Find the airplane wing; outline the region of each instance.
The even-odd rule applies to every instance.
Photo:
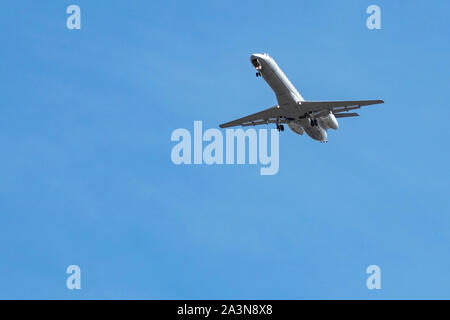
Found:
[[[346,114],[342,112],[358,109],[365,106],[384,103],[384,100],[361,100],[359,101],[306,101],[302,101],[299,105],[282,107],[276,106],[260,112],[220,125],[221,128],[225,128],[239,126],[253,126],[279,122],[279,124],[288,123],[292,120],[304,118],[310,115],[312,115],[317,118],[322,116],[326,116],[329,112],[333,112],[337,118],[360,116],[355,113]]]
[[[225,128],[239,126],[250,126],[266,124],[271,123],[276,123],[276,120],[284,117],[281,109],[277,106],[265,110],[245,117],[220,125],[220,128]],[[286,123],[287,121],[285,120],[281,123]]]
[[[323,111],[330,111],[336,114],[337,113],[344,112],[361,108],[359,107],[384,103],[384,100],[361,100],[359,101],[335,101],[309,102],[307,101],[301,102],[300,108],[303,112],[308,113],[312,112],[315,113]]]

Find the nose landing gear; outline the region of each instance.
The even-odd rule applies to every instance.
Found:
[[[277,128],[278,132],[284,132],[284,128],[285,130],[284,125],[277,125]]]
[[[262,76],[260,72],[257,72],[256,75],[256,77],[261,77]]]

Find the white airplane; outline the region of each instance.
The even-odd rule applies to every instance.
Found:
[[[284,131],[284,124],[288,124],[289,128],[296,133],[302,136],[305,131],[312,139],[322,142],[327,142],[327,130],[330,129],[338,130],[338,123],[337,118],[353,117],[360,116],[356,113],[345,113],[351,110],[359,109],[359,107],[383,103],[383,100],[342,101],[329,101],[325,102],[317,101],[305,101],[274,60],[274,59],[267,54],[253,54],[250,61],[257,71],[256,76],[263,77],[274,92],[278,101],[278,105],[263,111],[220,125],[221,128],[226,128],[238,126],[244,127],[275,123],[279,131]]]

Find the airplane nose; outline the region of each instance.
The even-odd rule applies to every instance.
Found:
[[[252,61],[257,59],[261,59],[262,55],[260,54],[253,54],[252,53],[251,58]]]
[[[260,58],[256,55],[252,55],[251,58],[251,62],[253,66],[257,71],[258,69],[258,73],[262,68],[262,64],[261,66]]]
[[[259,53],[257,54],[252,54],[251,56],[251,60],[252,64],[256,67],[256,64],[257,64],[261,65],[262,63],[267,62],[270,60],[270,56],[269,55],[264,53],[263,54],[259,54]],[[256,63],[257,61],[259,63]]]

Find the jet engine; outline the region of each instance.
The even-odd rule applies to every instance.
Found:
[[[302,135],[304,134],[304,130],[302,126],[297,122],[291,121],[288,125],[291,130],[297,134]]]
[[[339,125],[337,120],[333,113],[330,112],[327,116],[319,118],[319,124],[322,128],[326,130],[332,128],[330,129],[337,130],[339,126]]]

